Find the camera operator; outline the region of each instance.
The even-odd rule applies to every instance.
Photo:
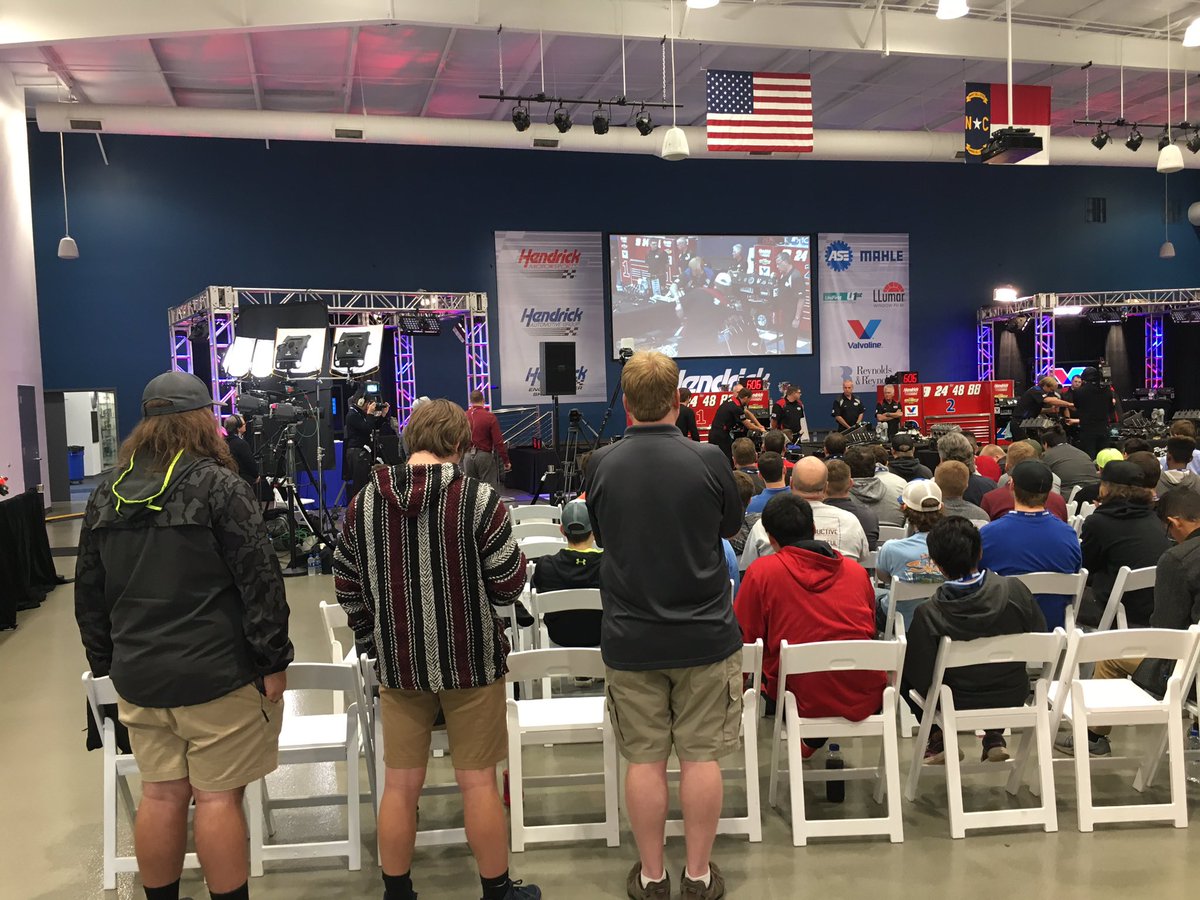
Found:
[[[373,444],[375,434],[385,430],[389,432],[391,427],[387,417],[389,405],[368,394],[366,388],[362,387],[354,395],[353,404],[346,414],[343,450],[343,480],[351,485],[349,497],[353,497],[367,481],[375,456]]]
[[[235,414],[225,418],[223,423],[226,433],[226,440],[231,454],[237,465],[240,476],[252,486],[257,494],[257,485],[260,480],[260,474],[257,462],[250,444],[245,440],[244,436],[247,430],[247,420],[242,416]]]
[[[1083,371],[1077,386],[1073,386],[1071,398],[1079,424],[1079,437],[1077,446],[1093,459],[1103,449],[1109,445],[1110,421],[1114,411],[1114,398],[1111,385],[1103,383],[1100,371],[1094,367],[1089,367]]]

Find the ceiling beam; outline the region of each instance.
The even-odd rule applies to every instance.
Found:
[[[263,109],[263,100],[262,91],[258,75],[252,44],[252,35],[248,33],[243,34],[245,51],[249,69],[251,82],[256,107],[259,111]]]
[[[352,102],[359,41],[360,28],[356,26],[351,29],[347,54],[347,60],[344,72],[343,107],[342,112],[348,115]]]
[[[155,66],[155,73],[160,81],[166,93],[170,105],[174,107],[178,105],[173,89],[167,78],[153,40],[147,40],[147,46],[150,54]]]
[[[457,33],[458,28],[450,28],[426,95],[419,113],[422,117],[426,115],[436,88],[438,80],[446,64],[448,56]]]
[[[91,103],[86,93],[80,86],[55,49],[49,46],[43,46],[39,48],[39,52],[48,69],[55,75],[64,87],[73,95],[74,99],[81,103]]]

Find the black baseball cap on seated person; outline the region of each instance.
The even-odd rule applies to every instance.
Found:
[[[592,532],[592,527],[586,504],[582,501],[576,500],[564,505],[561,517],[561,528],[569,537],[582,537]]]
[[[1053,487],[1053,474],[1049,467],[1037,460],[1027,460],[1017,465],[1011,474],[1012,481],[1014,485],[1029,494],[1038,494],[1049,493]]]
[[[915,449],[916,444],[913,438],[907,434],[898,434],[892,438],[891,443],[893,450],[903,452]]]
[[[208,385],[196,376],[185,372],[171,371],[157,376],[148,383],[144,390],[142,398],[142,412],[145,417],[175,414],[211,407],[213,403]],[[153,401],[165,401],[164,405],[148,409],[147,404]]]
[[[1135,463],[1124,460],[1118,460],[1107,463],[1101,473],[1101,480],[1106,483],[1138,487],[1144,487],[1145,475],[1141,467]]]

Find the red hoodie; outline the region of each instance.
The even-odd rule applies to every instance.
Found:
[[[780,642],[785,639],[791,644],[844,640],[863,640],[875,638],[875,595],[865,569],[820,542],[805,542],[801,547],[784,547],[777,553],[759,558],[748,568],[736,595],[735,610],[746,643],[764,638],[763,695],[776,697]],[[805,717],[839,716],[857,722],[880,711],[886,680],[884,672],[865,672],[819,673],[790,677],[787,688],[795,694],[800,714]]]

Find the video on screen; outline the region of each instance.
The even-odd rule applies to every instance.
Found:
[[[696,357],[807,354],[813,353],[810,236],[610,235],[614,356],[619,355],[620,340],[632,338],[639,350],[654,349],[676,357]]]

